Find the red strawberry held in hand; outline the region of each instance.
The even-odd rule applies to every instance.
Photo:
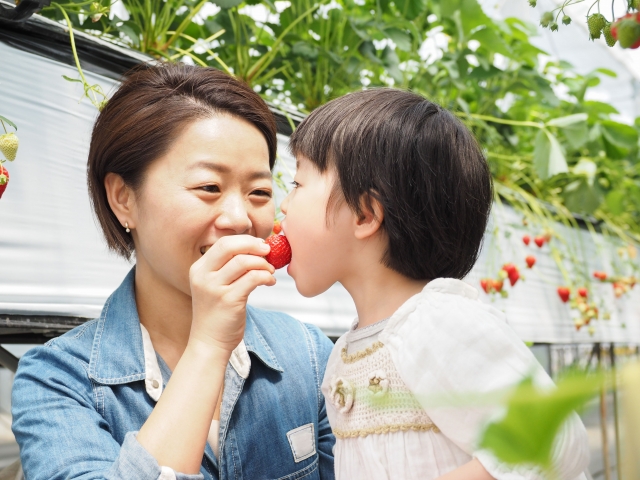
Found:
[[[536,261],[536,257],[531,255],[530,255],[526,257],[525,260],[527,264],[528,268],[532,268],[535,265]]]
[[[527,246],[530,244],[531,238],[529,235],[524,235],[522,238],[523,243]]]
[[[569,300],[570,296],[570,289],[567,287],[562,286],[557,288],[557,292],[562,301],[565,303]]]
[[[586,288],[582,287],[577,290],[577,291],[580,296],[584,298],[587,298],[588,294],[588,292]]]
[[[537,235],[534,239],[535,244],[541,249],[545,242],[545,238],[544,237],[539,235],[538,237]]]
[[[271,248],[271,250],[265,258],[276,270],[282,268],[290,263],[292,255],[291,247],[287,239],[284,235],[270,235],[265,241]]]
[[[7,187],[9,180],[9,174],[8,170],[1,165],[0,166],[0,199]]]

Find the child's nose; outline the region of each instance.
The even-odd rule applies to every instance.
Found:
[[[280,208],[281,212],[285,215],[287,214],[289,199],[291,195],[291,193],[289,193],[285,199],[282,202],[280,206]]]

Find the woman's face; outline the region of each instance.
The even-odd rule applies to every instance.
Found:
[[[272,230],[275,212],[267,143],[260,131],[250,123],[232,116],[219,115],[212,118],[196,120],[184,128],[167,153],[149,166],[141,188],[137,194],[133,234],[136,248],[136,262],[139,269],[144,268],[153,271],[156,276],[189,295],[189,267],[201,257],[204,251],[223,236],[245,234],[266,238]]]

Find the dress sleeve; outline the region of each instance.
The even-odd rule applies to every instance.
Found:
[[[14,382],[12,397],[13,432],[20,447],[21,460],[25,476],[30,480],[54,480],[71,479],[94,480],[102,479],[117,480],[203,480],[203,474],[191,475],[177,473],[167,467],[160,466],[155,459],[136,439],[135,432],[128,432],[121,446],[111,435],[108,424],[98,412],[96,405],[101,400],[96,397],[86,370],[86,365],[76,358],[52,345],[31,349],[22,357]]]
[[[499,480],[541,479],[540,471],[532,467],[512,467],[501,464],[490,452],[477,449],[479,437],[487,423],[503,414],[504,406],[462,405],[475,396],[503,390],[514,386],[528,375],[533,374],[535,384],[542,387],[553,388],[553,382],[524,343],[506,323],[501,313],[474,300],[443,294],[433,294],[417,304],[414,310],[390,328],[383,341],[388,347],[399,374],[443,435],[468,454],[478,459],[493,477]],[[563,426],[554,443],[553,461],[560,480],[578,479],[590,463],[587,433],[577,414],[573,413]]]

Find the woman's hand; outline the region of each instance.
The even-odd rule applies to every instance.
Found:
[[[247,300],[250,293],[260,285],[272,286],[277,282],[273,276],[275,269],[264,258],[271,248],[261,239],[248,235],[234,235],[221,238],[190,268],[190,281],[193,310],[193,316],[189,344],[194,344],[217,348],[230,354],[241,341],[244,333]]]

